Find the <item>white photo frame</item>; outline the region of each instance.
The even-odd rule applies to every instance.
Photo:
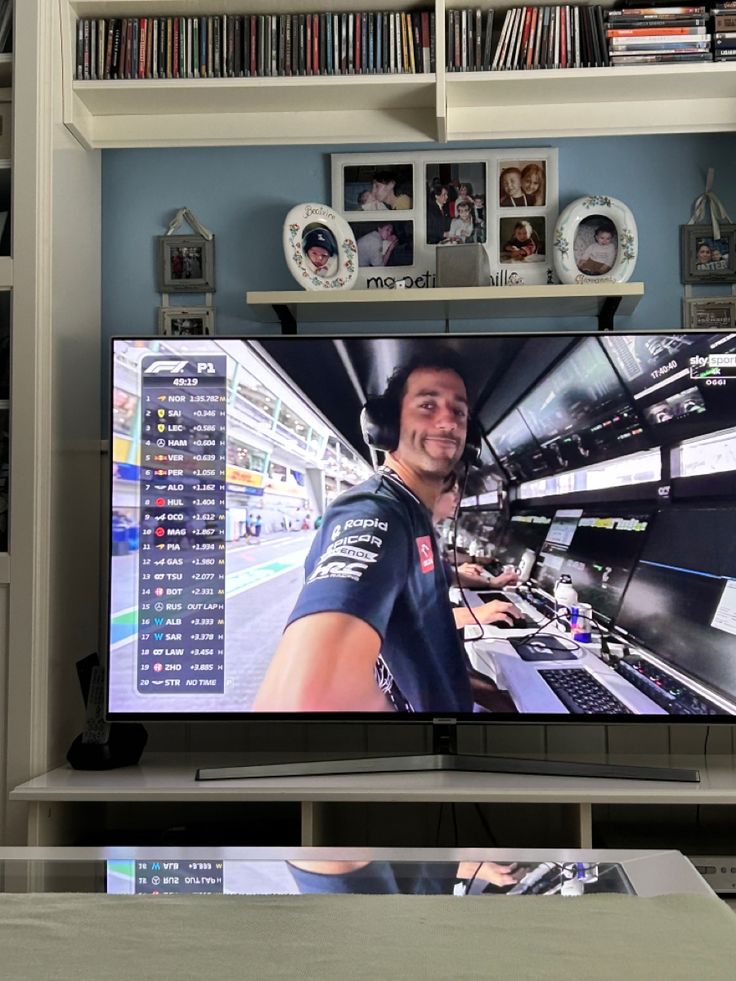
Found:
[[[629,207],[618,199],[603,195],[590,195],[571,202],[560,214],[555,228],[553,249],[555,273],[561,283],[576,284],[608,282],[622,283],[628,281],[634,272],[638,251],[638,234],[635,219]]]
[[[283,228],[283,245],[288,269],[303,289],[318,291],[325,290],[348,290],[356,284],[358,268],[356,243],[349,224],[335,211],[324,204],[309,202],[294,206],[286,216]]]
[[[552,242],[558,207],[558,150],[550,147],[515,148],[331,155],[333,208],[349,222],[358,246],[358,288],[430,288],[436,286],[436,249],[453,246],[454,242],[481,242],[489,256],[489,280],[477,285],[542,284],[552,281]],[[542,191],[528,197],[526,205],[501,208],[499,201],[499,174],[508,167],[519,166],[520,172],[532,164],[543,173]],[[501,220],[511,218],[528,221],[543,232],[530,262],[527,257],[502,260]],[[437,232],[429,234],[433,221],[429,191],[439,182],[454,190],[453,205],[458,203],[458,215],[446,213],[446,242],[438,244]],[[367,240],[362,247],[360,239],[388,224],[395,226],[389,233],[384,233],[383,242],[394,236],[397,240],[384,264],[385,253],[379,252],[377,241]],[[472,232],[469,236],[457,227],[452,235],[449,227],[456,217],[463,217],[459,205],[464,199],[472,199]]]

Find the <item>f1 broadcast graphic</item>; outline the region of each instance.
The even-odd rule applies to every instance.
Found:
[[[116,342],[113,399],[113,444],[110,644],[110,708],[116,711],[147,711],[246,712],[258,688],[303,581],[303,563],[328,499],[370,475],[368,465],[297,391],[246,343],[239,341],[186,343],[186,357],[176,356],[174,341],[152,354],[150,343]]]

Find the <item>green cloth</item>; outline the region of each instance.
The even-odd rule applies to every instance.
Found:
[[[155,978],[183,981],[269,981],[282,978],[303,981],[403,981],[499,979],[545,981],[733,981],[736,977],[736,916],[716,898],[676,895],[650,899],[616,895],[598,895],[582,898],[542,897],[293,896],[118,896],[70,894],[4,894],[0,896],[0,977],[15,981],[142,981]]]

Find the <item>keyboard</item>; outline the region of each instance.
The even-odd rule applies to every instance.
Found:
[[[539,674],[571,714],[633,714],[632,711],[602,685],[591,672],[583,668],[557,669],[539,669]]]
[[[638,655],[629,655],[616,664],[616,671],[669,713],[675,715],[713,715],[722,714],[722,710],[706,699],[698,695],[673,676]]]

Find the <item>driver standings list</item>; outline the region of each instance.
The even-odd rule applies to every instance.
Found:
[[[137,686],[139,693],[224,692],[226,549],[226,357],[205,355],[200,359],[153,356],[142,359],[140,527]]]

